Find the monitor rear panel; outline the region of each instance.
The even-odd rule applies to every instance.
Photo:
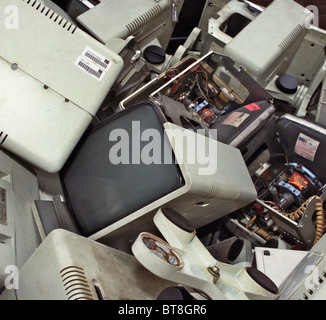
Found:
[[[134,257],[67,231],[58,229],[54,231],[45,239],[19,271],[19,286],[15,299],[20,300],[155,300],[159,295],[161,291],[174,284],[172,282],[160,279],[142,267]],[[11,290],[5,290],[0,299],[8,299]]]
[[[1,98],[0,107],[1,116],[0,123],[0,145],[34,165],[48,172],[58,172],[84,132],[102,103],[123,66],[122,59],[72,24],[61,17],[38,1],[13,0],[0,2],[0,12],[7,12],[6,18],[0,28],[2,36],[0,40],[0,68],[3,80],[0,85]]]

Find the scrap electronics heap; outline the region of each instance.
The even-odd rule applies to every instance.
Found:
[[[2,300],[48,299],[175,300],[293,300],[326,299],[326,240],[325,236],[326,166],[326,32],[318,27],[316,13],[291,0],[275,0],[266,8],[244,0],[210,0],[204,6],[199,23],[172,53],[168,49],[187,4],[185,0],[143,0],[135,2],[130,0],[70,0],[65,10],[50,0],[2,0],[0,4],[1,23],[0,56],[1,82],[0,117],[0,291]]]

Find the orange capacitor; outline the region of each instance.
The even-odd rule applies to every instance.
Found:
[[[199,112],[199,114],[204,121],[208,123],[212,120],[215,115],[215,113],[211,110],[205,108],[203,109]]]
[[[294,186],[301,191],[302,190],[306,187],[308,186],[309,182],[303,175],[297,172],[294,172],[289,179],[288,183]]]

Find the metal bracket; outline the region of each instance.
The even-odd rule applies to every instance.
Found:
[[[282,234],[301,246],[305,249],[310,249],[313,245],[316,233],[315,227],[312,221],[312,217],[316,209],[317,200],[314,196],[310,201],[307,206],[306,210],[300,221],[298,223],[294,221],[283,215],[268,205],[264,202],[258,199],[256,201],[261,205],[268,210],[270,216],[274,222],[279,228],[279,230]]]
[[[188,111],[185,106],[181,103],[170,98],[160,93],[158,93],[157,98],[153,102],[163,109],[164,114],[171,119],[173,123],[182,127],[187,127],[191,129],[195,129],[190,121],[196,122],[205,131],[205,135],[209,136],[208,135],[208,127],[201,118],[195,111]]]

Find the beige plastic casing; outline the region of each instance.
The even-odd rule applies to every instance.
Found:
[[[49,234],[19,271],[19,287],[16,291],[16,298],[12,294],[12,290],[5,290],[0,297],[1,301],[14,299],[23,300],[148,300],[155,300],[164,289],[177,284],[159,278],[148,271],[132,256],[70,232],[62,229],[57,229]]]
[[[38,1],[10,0],[2,0],[0,4],[0,12],[7,12],[6,8],[11,8],[11,15],[7,19],[18,19],[16,24],[7,22],[0,23],[1,36],[0,41],[0,68],[3,81],[0,82],[0,91],[1,95],[0,108],[1,115],[0,122],[0,145],[37,167],[49,172],[58,172],[69,156],[95,115],[123,67],[123,59],[71,23]],[[108,61],[108,65],[97,75],[102,74],[99,78],[89,73],[101,70],[97,58]],[[77,66],[79,62],[84,63],[85,69]],[[85,57],[90,51],[92,59]]]
[[[184,179],[184,186],[150,204],[90,236],[90,238],[125,251],[130,250],[131,244],[141,231],[149,232],[153,230],[153,216],[160,207],[166,206],[177,211],[186,217],[189,222],[196,228],[201,227],[255,201],[257,194],[245,163],[239,150],[202,135],[170,123],[165,123],[164,127]],[[204,152],[208,153],[206,160],[202,158]]]

